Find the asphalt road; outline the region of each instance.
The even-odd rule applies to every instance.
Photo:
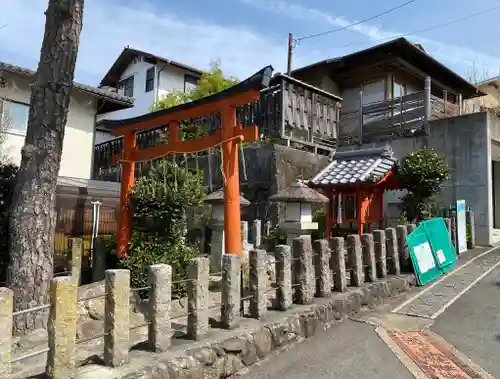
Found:
[[[465,354],[490,374],[500,379],[500,265],[463,295],[441,315],[437,319],[431,329],[440,335],[448,342],[455,346],[458,350]]]
[[[350,321],[346,321],[328,330],[299,344],[257,367],[253,368],[244,378],[249,379],[331,379],[335,378],[350,379],[415,379],[382,340],[370,325]]]

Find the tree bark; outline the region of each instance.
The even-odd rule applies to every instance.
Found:
[[[46,16],[45,30],[35,82],[32,86],[27,132],[11,210],[10,231],[10,258],[7,283],[14,293],[14,310],[21,310],[49,303],[48,291],[50,281],[53,275],[53,253],[56,216],[55,204],[56,196],[56,187],[62,152],[64,133],[70,100],[82,22],[84,0],[49,0]],[[26,333],[36,328],[46,327],[47,311],[38,311],[16,317],[14,321],[15,332]]]

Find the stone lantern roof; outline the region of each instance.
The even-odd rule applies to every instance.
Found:
[[[224,192],[223,188],[220,188],[220,189],[208,195],[205,199],[205,203],[210,204],[223,204],[224,202]],[[241,195],[240,196],[240,206],[242,207],[246,207],[250,205],[250,201],[245,198]]]
[[[274,202],[297,203],[325,203],[330,202],[328,198],[320,193],[304,184],[300,179],[298,181],[281,191],[270,197],[269,200]]]

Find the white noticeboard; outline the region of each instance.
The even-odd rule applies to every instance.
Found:
[[[466,225],[466,217],[465,200],[458,200],[456,204],[457,213],[457,237],[458,253],[462,253],[467,251]]]

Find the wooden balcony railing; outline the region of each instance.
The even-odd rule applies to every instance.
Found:
[[[297,144],[314,151],[328,153],[336,148],[337,138],[339,107],[340,98],[320,89],[285,75],[276,75],[271,81],[269,87],[261,91],[260,101],[242,106],[237,111],[237,121],[244,126],[253,124],[259,126],[260,134],[267,139],[271,139],[274,143]],[[120,181],[120,166],[112,164],[111,157],[122,152],[122,139],[120,138],[96,145],[94,151],[93,180]],[[136,134],[136,139],[138,150],[163,143],[168,136],[168,125],[154,130]],[[180,125],[194,125],[204,134],[213,134],[221,125],[219,113],[211,116],[185,121]],[[140,175],[149,164],[136,164],[136,175]]]

